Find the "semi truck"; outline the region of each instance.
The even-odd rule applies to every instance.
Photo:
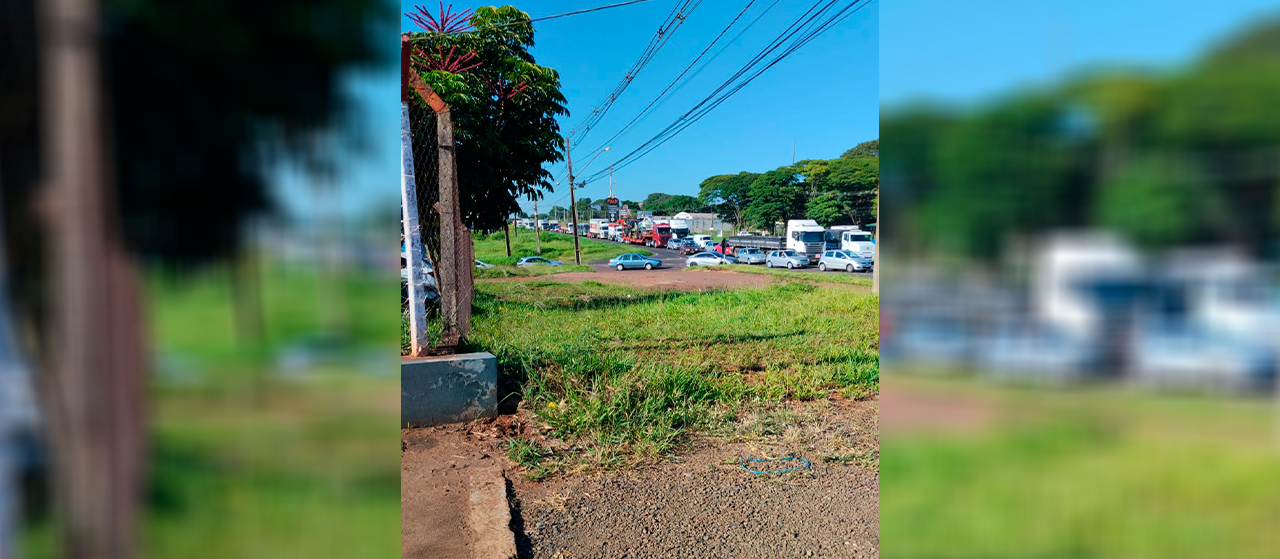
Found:
[[[648,247],[665,247],[671,236],[671,230],[669,225],[654,222],[649,219],[636,223],[627,229],[622,236],[622,240],[634,244],[642,244]]]
[[[589,236],[592,238],[602,239],[606,238],[607,228],[609,220],[600,218],[592,218],[589,223]]]
[[[785,236],[772,236],[740,235],[727,238],[729,245],[734,248],[750,247],[759,248],[767,251],[788,249],[793,250],[808,257],[811,263],[817,263],[826,247],[826,231],[815,220],[788,220]]]
[[[670,225],[672,237],[682,239],[687,238],[691,233],[689,220],[679,219],[672,219],[669,224]]]
[[[874,260],[875,252],[875,245],[872,233],[862,230],[856,225],[837,225],[826,230],[826,250],[844,250],[865,258]]]

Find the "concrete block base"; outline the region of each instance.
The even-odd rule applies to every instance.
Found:
[[[426,426],[469,421],[482,417],[497,416],[497,364],[495,355],[485,352],[431,357],[402,359],[401,370],[402,401],[401,406],[401,426]]]

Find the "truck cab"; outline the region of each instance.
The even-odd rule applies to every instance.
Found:
[[[786,248],[808,257],[811,263],[817,263],[826,247],[826,230],[814,220],[789,220],[787,223]]]
[[[691,234],[690,227],[688,220],[680,219],[671,219],[670,224],[672,237],[682,239],[686,238]]]
[[[850,252],[862,257],[874,260],[875,256],[875,244],[873,235],[868,231],[856,229],[845,230],[840,233],[840,249],[845,251]]]

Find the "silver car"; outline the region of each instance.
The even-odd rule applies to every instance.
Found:
[[[758,248],[743,248],[738,251],[736,256],[741,264],[761,264],[766,262],[766,256],[764,252]]]
[[[559,266],[563,265],[562,262],[550,260],[543,257],[535,256],[521,258],[516,265],[518,267],[525,267],[542,265],[551,266]]]
[[[630,253],[621,255],[609,260],[608,265],[615,268],[619,271],[626,269],[635,269],[642,268],[649,270],[660,267],[662,263],[660,259],[645,256],[638,253]]]
[[[737,259],[732,256],[727,256],[712,252],[701,252],[690,256],[686,261],[686,267],[719,265],[724,264],[733,264],[737,263]]]
[[[849,251],[839,250],[828,250],[823,253],[818,263],[819,270],[826,271],[830,269],[834,269],[838,270],[842,269],[848,272],[859,272],[871,270],[872,262],[868,259],[855,255]]]
[[[808,258],[800,254],[793,250],[776,250],[768,253],[765,259],[765,264],[767,268],[780,267],[784,267],[789,269],[806,267],[810,264]]]

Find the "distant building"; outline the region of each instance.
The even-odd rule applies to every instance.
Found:
[[[725,231],[732,231],[733,225],[720,219],[715,213],[701,213],[681,212],[672,217],[673,219],[688,220],[692,232]]]

